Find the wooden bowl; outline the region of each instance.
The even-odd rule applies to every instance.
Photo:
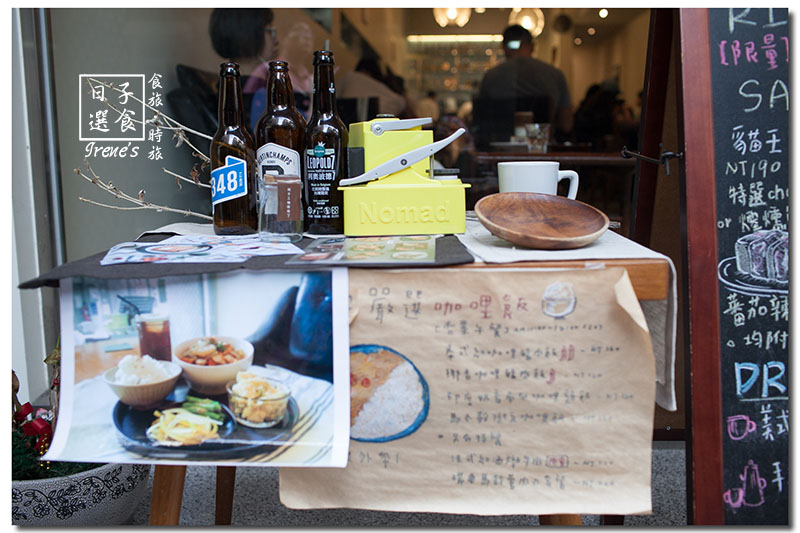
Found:
[[[488,195],[477,202],[474,209],[479,220],[492,234],[516,245],[537,249],[570,249],[585,246],[593,242],[605,232],[609,224],[609,219],[603,212],[587,204],[560,196],[536,193],[524,193],[514,192]]]

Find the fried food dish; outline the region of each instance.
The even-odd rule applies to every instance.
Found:
[[[371,353],[367,353],[356,351],[350,351],[350,368],[351,426],[365,404],[369,400],[376,389],[385,383],[389,375],[403,360],[396,355],[386,350],[381,350]]]
[[[229,343],[222,342],[214,337],[204,337],[178,355],[179,359],[187,363],[203,366],[213,366],[229,364],[245,358],[244,351],[235,348]]]

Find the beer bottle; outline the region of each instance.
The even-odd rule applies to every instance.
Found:
[[[348,132],[337,112],[334,83],[334,65],[333,52],[326,50],[314,52],[314,69],[313,110],[306,129],[306,141],[304,163],[304,197],[306,204],[305,229],[311,233],[324,234],[340,234],[344,232],[343,205],[343,192],[338,190],[339,181],[347,177],[347,154]]]
[[[255,152],[253,138],[245,128],[241,82],[238,63],[225,62],[221,64],[220,70],[218,128],[211,142],[211,176],[213,223],[215,234],[245,234],[257,232],[258,226],[257,183],[255,161]]]
[[[270,61],[269,66],[269,76],[266,88],[267,106],[257,122],[255,133],[257,150],[256,159],[260,189],[259,208],[259,234],[262,240],[276,242],[296,242],[302,238],[303,224],[302,185],[301,181],[302,169],[301,155],[304,151],[306,122],[295,107],[293,90],[287,61]]]

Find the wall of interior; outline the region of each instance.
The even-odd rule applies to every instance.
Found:
[[[606,60],[601,56],[602,50],[596,47],[582,46],[580,47],[573,47],[572,55],[573,59],[567,69],[571,81],[569,87],[573,105],[576,109],[583,99],[588,88],[592,85],[601,82],[606,76]]]
[[[649,32],[650,16],[649,12],[645,12],[638,16],[620,30],[615,40],[619,65],[621,65],[619,82],[620,82],[621,97],[631,106],[635,106],[638,93],[643,89],[646,66],[646,55]]]
[[[569,65],[570,90],[574,105],[577,106],[583,99],[588,88],[593,84],[618,76],[621,94],[620,95],[630,106],[635,108],[638,92],[643,89],[645,72],[647,46],[649,31],[649,11],[645,11],[629,22],[608,38],[594,42],[585,41],[583,46],[572,46],[573,61]]]
[[[347,18],[369,44],[381,57],[383,63],[390,68],[397,75],[403,75],[406,49],[405,28],[405,10],[398,8],[343,8],[334,10]]]

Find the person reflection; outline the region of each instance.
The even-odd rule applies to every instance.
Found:
[[[289,72],[294,93],[295,107],[307,120],[310,112],[311,96],[313,85],[313,59],[314,45],[313,34],[309,25],[303,22],[298,22],[292,25],[286,38],[281,40],[276,59],[286,61],[289,65]],[[266,107],[266,87],[264,82],[253,91],[249,122],[253,128]],[[264,64],[266,76],[268,78],[268,64]]]
[[[441,164],[443,168],[459,170],[459,177],[468,178],[472,176],[472,170],[475,147],[472,137],[465,123],[456,115],[451,112],[442,116],[435,122],[434,131],[434,141],[437,142],[446,138],[462,127],[466,132],[435,154],[435,161]]]
[[[314,36],[310,26],[304,22],[297,22],[290,27],[288,35],[280,48],[279,58],[289,63],[295,98],[296,105],[301,112],[307,115],[310,110],[310,99],[313,87],[313,53],[315,49],[314,42]]]
[[[245,117],[251,117],[251,105],[254,93],[258,90],[264,88],[268,77],[268,62],[277,55],[279,44],[276,30],[273,26],[274,14],[271,8],[215,8],[211,14],[209,22],[209,33],[214,50],[222,59],[238,63],[242,78],[243,98]]]
[[[421,117],[430,117],[435,122],[439,119],[441,112],[439,105],[436,99],[437,93],[431,90],[427,92],[426,96],[415,103],[414,105],[416,113]]]
[[[577,142],[591,144],[592,149],[600,151],[617,151],[624,145],[630,148],[635,148],[638,143],[638,131],[639,119],[635,116],[633,111],[620,96],[619,83],[614,79],[609,79],[599,84],[595,84],[590,87],[575,113],[574,120],[574,137]]]
[[[570,94],[564,73],[554,66],[533,57],[534,41],[529,31],[520,25],[510,25],[503,32],[503,49],[506,60],[485,72],[479,86],[476,104],[476,112],[479,104],[485,106],[488,101],[489,107],[486,111],[489,115],[498,113],[498,102],[506,101],[515,107],[510,111],[534,111],[534,122],[548,122],[553,125],[557,137],[564,138],[571,132],[573,124],[573,112]],[[513,116],[491,117],[511,121],[509,127],[503,130],[513,130]],[[534,107],[536,99],[542,100],[545,104]],[[546,116],[542,117],[541,108],[547,108]],[[519,106],[532,106],[527,109]]]

